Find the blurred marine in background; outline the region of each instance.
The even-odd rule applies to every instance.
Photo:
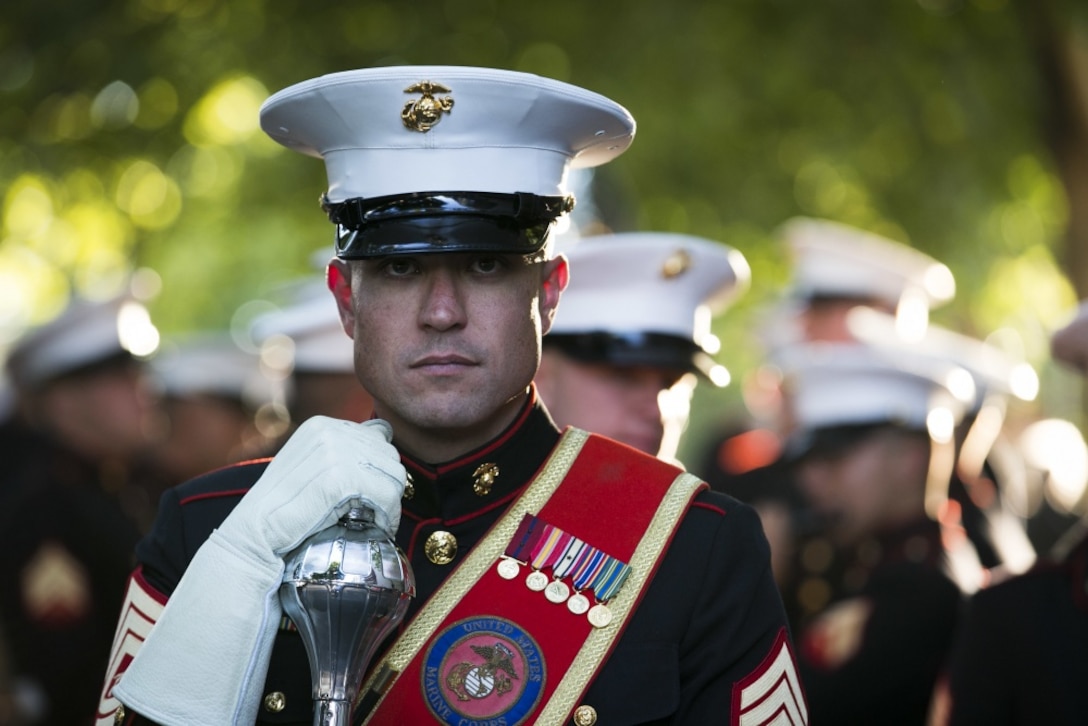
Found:
[[[537,389],[559,427],[572,426],[601,434],[666,460],[674,460],[686,425],[697,376],[718,387],[729,383],[729,372],[713,359],[721,344],[710,330],[711,320],[747,289],[751,273],[742,253],[719,242],[680,234],[644,232],[584,237],[563,250],[571,264],[571,279],[551,332],[543,338],[542,362],[535,378]]]
[[[284,429],[283,415],[277,415],[277,403],[282,408],[282,383],[263,369],[258,353],[242,349],[227,332],[207,332],[180,336],[164,341],[158,353],[151,361],[151,369],[158,385],[165,417],[165,428],[152,453],[152,467],[159,486],[153,505],[164,490],[196,476],[226,465],[268,454],[275,439]]]
[[[780,302],[768,311],[757,333],[766,348],[766,361],[740,383],[752,421],[729,422],[721,439],[710,446],[697,469],[713,487],[754,505],[760,512],[772,549],[777,579],[783,584],[790,575],[794,538],[803,536],[810,523],[806,505],[795,481],[791,463],[784,454],[784,443],[795,426],[789,402],[782,389],[780,353],[794,345],[818,341],[841,343],[857,342],[846,320],[853,310],[864,308],[891,314],[912,330],[925,330],[931,310],[951,300],[955,290],[954,276],[945,265],[918,250],[875,233],[829,220],[801,217],[787,220],[776,233],[790,264],[791,277]]]
[[[299,282],[288,292],[286,301],[275,310],[260,316],[252,322],[250,332],[266,365],[281,372],[284,377],[286,402],[290,423],[288,433],[310,417],[319,415],[359,422],[371,417],[374,400],[361,385],[354,373],[355,354],[352,339],[345,333],[335,303],[331,298],[323,277]]]
[[[978,587],[982,576],[975,552],[965,537],[951,537],[927,512],[927,498],[934,487],[943,492],[950,473],[949,451],[964,405],[948,382],[963,372],[942,360],[914,354],[904,346],[881,348],[844,343],[815,342],[796,345],[782,361],[794,425],[785,453],[794,464],[797,483],[813,520],[809,534],[796,542],[794,575],[783,593],[797,632],[798,660],[814,724],[924,724],[933,688],[948,650],[964,594]]]
[[[155,402],[142,359],[156,348],[159,336],[142,304],[127,295],[104,302],[76,300],[54,320],[25,334],[12,348],[5,366],[16,396],[14,414],[0,429],[3,469],[0,475],[0,570],[6,579],[0,590],[0,620],[11,718],[16,724],[90,724],[97,701],[96,681],[107,663],[118,608],[140,529],[123,504],[126,493],[141,485],[132,479],[152,440],[156,421]]]
[[[1045,556],[1029,571],[981,590],[973,596],[960,625],[944,679],[938,691],[938,704],[932,723],[938,726],[962,726],[981,724],[1000,726],[1027,726],[1037,724],[1068,726],[1085,723],[1088,706],[1088,559],[1088,529],[1082,521],[1059,548]],[[1053,358],[1083,374],[1088,374],[1088,308],[1082,304],[1071,321],[1051,336]]]

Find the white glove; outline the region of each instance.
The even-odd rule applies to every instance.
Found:
[[[366,504],[374,510],[376,525],[393,538],[399,523],[406,473],[396,449],[391,445],[392,431],[387,421],[375,420],[358,423],[318,416],[305,421],[274,458],[260,479],[218,528],[220,533],[252,557],[282,563],[282,557],[295,548],[307,537],[332,525],[354,505]]]
[[[284,567],[283,557],[312,534],[331,526],[353,506],[366,505],[375,510],[375,523],[393,537],[400,520],[400,503],[406,476],[396,449],[389,443],[393,433],[387,423],[376,419],[362,424],[316,416],[303,423],[269,465],[264,474],[194,556],[160,618],[113,693],[122,704],[161,724],[254,723],[259,707],[269,659],[281,615],[278,593]]]

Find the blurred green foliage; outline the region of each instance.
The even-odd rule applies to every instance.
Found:
[[[774,229],[792,215],[827,216],[907,242],[945,261],[957,276],[958,296],[934,320],[980,337],[1007,325],[1019,332],[1032,362],[1045,361],[1047,332],[1076,301],[1058,260],[1068,213],[1066,197],[1042,139],[1040,111],[1045,91],[1028,44],[1015,0],[898,0],[894,2],[747,0],[724,2],[426,0],[307,3],[296,0],[89,0],[77,3],[6,3],[0,25],[0,348],[25,327],[56,314],[71,293],[106,294],[136,267],[156,270],[162,289],[151,305],[156,320],[166,332],[226,326],[239,306],[297,275],[314,274],[312,252],[331,246],[331,230],[316,204],[326,181],[321,163],[280,149],[257,129],[257,109],[268,93],[319,74],[363,66],[418,63],[484,65],[535,72],[585,86],[627,105],[640,125],[632,150],[597,173],[593,192],[602,225],[617,230],[669,230],[716,238],[743,251],[753,270],[753,288],[717,324],[725,362],[739,378],[759,360],[758,316],[788,282],[788,268]],[[695,423],[730,415],[739,386],[698,400]]]

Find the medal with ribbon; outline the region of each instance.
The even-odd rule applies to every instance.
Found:
[[[498,565],[498,573],[503,579],[510,580],[517,578],[520,572],[520,566],[528,563],[528,558],[524,553],[531,551],[542,532],[540,520],[527,514],[522,519],[512,539]]]
[[[543,592],[549,601],[558,604],[566,602],[568,610],[577,615],[588,614],[589,621],[596,627],[606,627],[611,621],[611,613],[606,604],[618,591],[630,573],[628,565],[562,530],[530,514],[525,514],[498,565],[498,572],[505,580],[517,579],[522,564],[528,564],[531,570],[525,581],[530,591]],[[594,605],[584,593],[587,589],[592,592]],[[551,577],[545,572],[550,569]]]
[[[560,529],[548,524],[544,524],[544,532],[537,544],[530,559],[530,565],[532,572],[526,577],[526,584],[531,590],[542,591],[546,589],[550,581],[543,569],[552,568],[564,551],[572,536]]]

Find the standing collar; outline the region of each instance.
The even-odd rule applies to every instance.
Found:
[[[446,521],[468,515],[482,509],[488,509],[519,491],[543,465],[560,438],[560,433],[533,387],[522,408],[509,427],[486,444],[454,460],[439,464],[427,464],[402,453],[402,461],[408,471],[414,492],[410,498],[406,497],[403,503],[406,512],[421,518],[439,517]],[[482,469],[498,471],[487,495],[479,495],[472,487]]]

